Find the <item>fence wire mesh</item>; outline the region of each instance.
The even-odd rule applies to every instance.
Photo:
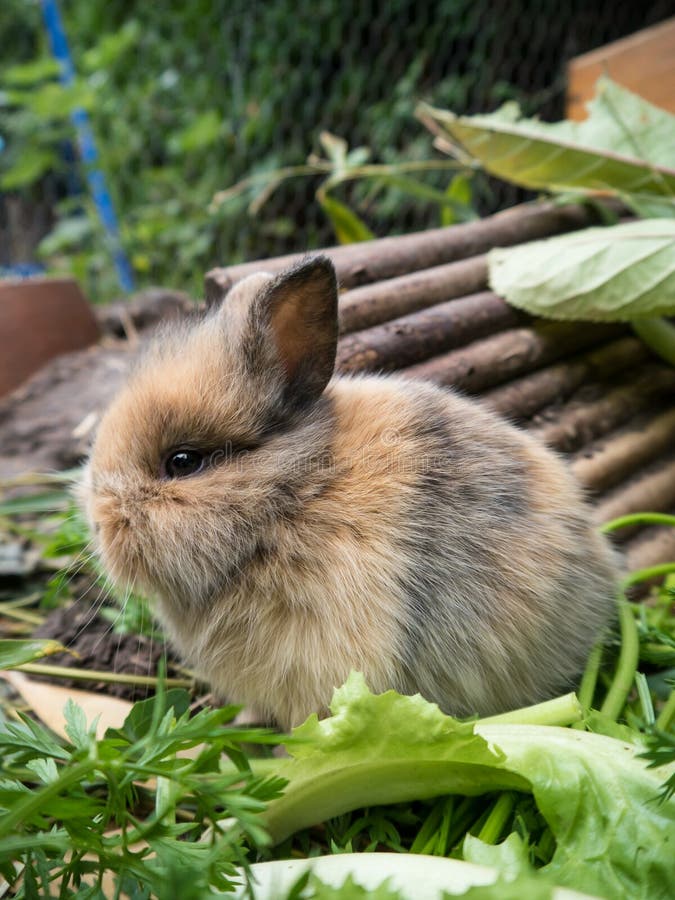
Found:
[[[371,160],[388,163],[438,158],[430,135],[413,114],[419,99],[461,113],[488,112],[510,98],[519,102],[524,112],[552,120],[564,115],[565,67],[569,58],[662,20],[674,11],[670,1],[501,0],[198,0],[149,3],[138,0],[62,0],[61,9],[77,75],[71,88],[60,87],[48,62],[50,53],[39,0],[3,0],[0,16],[0,138],[0,267],[40,261],[78,275],[93,298],[109,297],[118,291],[109,240],[87,190],[82,164],[78,163],[70,114],[79,107],[87,110],[98,146],[99,158],[121,224],[121,238],[139,284],[158,283],[198,291],[206,267],[335,243],[329,220],[314,198],[317,178],[296,178],[283,183],[254,216],[246,212],[250,196],[242,195],[214,210],[212,195],[251,174],[299,164],[320,150],[318,135],[324,130],[344,138],[351,147],[368,146]],[[379,236],[438,225],[439,207],[371,182],[338,191]],[[484,214],[513,203],[522,195],[505,185],[487,181],[474,185],[473,205]],[[451,176],[435,174],[430,183],[442,189]]]

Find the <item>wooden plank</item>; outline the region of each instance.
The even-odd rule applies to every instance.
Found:
[[[574,58],[568,64],[567,118],[583,121],[587,116],[586,105],[594,96],[596,80],[604,73],[621,85],[638,94],[651,103],[675,113],[675,17],[660,24],[640,31],[632,35]]]

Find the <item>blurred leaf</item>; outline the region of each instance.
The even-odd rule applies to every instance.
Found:
[[[26,146],[18,155],[18,160],[0,176],[0,188],[4,190],[13,190],[32,183],[40,178],[57,165],[58,159],[56,153],[50,150],[36,146]]]
[[[383,184],[397,189],[411,196],[441,204],[442,206],[446,201],[446,197],[443,191],[441,191],[414,178],[404,175],[384,173],[376,179]]]
[[[460,173],[453,177],[445,193],[446,200],[451,202],[444,204],[441,208],[441,225],[446,226],[454,224],[458,221],[468,221],[477,219],[478,215],[471,205],[473,198],[473,192],[470,179]]]
[[[345,160],[348,168],[356,168],[365,164],[371,158],[371,152],[369,147],[363,146],[355,148],[348,153]]]
[[[196,117],[188,127],[170,137],[168,143],[169,150],[173,154],[190,153],[211,145],[217,140],[220,134],[222,123],[222,116],[215,110],[209,110]]]
[[[420,112],[434,130],[447,134],[451,143],[446,149],[455,153],[477,161],[491,174],[525,187],[555,191],[575,190],[590,193],[660,195],[672,198],[675,194],[675,171],[672,167],[675,142],[675,116],[652,105],[606,78],[598,80],[596,99],[589,106],[590,117],[581,123],[569,121],[547,124],[535,119],[522,119],[517,104],[509,103],[491,115],[460,117],[448,112],[422,105]]]
[[[105,69],[110,67],[119,60],[122,55],[133,47],[138,41],[141,35],[141,27],[138,21],[132,19],[124,24],[118,31],[111,34],[105,34],[96,45],[85,52],[82,56],[82,67],[84,71],[91,72],[101,69]]]
[[[514,306],[536,315],[559,319],[580,319],[598,321],[629,321],[636,318],[675,313],[675,221],[667,219],[640,220],[607,228],[592,228],[511,248],[499,248],[491,251],[488,256],[490,286]]]
[[[96,101],[96,96],[93,90],[80,80],[66,86],[56,83],[48,83],[32,90],[15,90],[6,92],[10,103],[27,109],[46,120],[67,118],[77,109],[91,110],[94,106]]]
[[[474,209],[445,192],[441,191],[414,178],[404,175],[385,173],[377,178],[381,183],[397,189],[411,196],[438,204],[442,210],[448,210],[451,220],[450,225],[456,221],[468,221],[477,219],[478,215]]]
[[[322,131],[319,136],[320,142],[328,157],[333,164],[337,173],[343,172],[347,165],[348,144],[345,140],[327,131]]]
[[[65,647],[57,641],[46,639],[6,639],[0,641],[0,669],[13,668],[56,653],[64,651]]]
[[[39,254],[48,256],[76,248],[81,247],[87,238],[91,237],[93,229],[91,220],[84,216],[74,216],[60,220],[49,234],[42,240],[39,246]]]
[[[651,195],[631,194],[626,194],[621,197],[625,204],[640,218],[675,218],[675,197],[660,197]]]
[[[54,512],[68,507],[69,498],[65,491],[54,491],[40,494],[34,494],[0,502],[0,516],[6,516],[40,512]]]
[[[637,318],[631,323],[634,331],[650,349],[675,367],[675,324],[663,317]]]
[[[8,85],[20,87],[25,86],[31,86],[46,79],[58,77],[61,71],[60,64],[52,57],[40,57],[32,61],[11,66],[3,71],[2,82]]]
[[[580,192],[570,191],[566,191],[555,194],[552,198],[553,205],[563,207],[567,205],[576,204],[584,205],[597,219],[598,224],[606,226],[618,224],[620,220],[619,211],[615,208],[610,207],[600,198]]]
[[[135,272],[145,273],[150,271],[152,266],[152,262],[150,258],[147,254],[133,253],[131,261]]]
[[[322,208],[329,218],[339,243],[346,244],[370,240],[375,237],[365,223],[351,210],[344,204],[325,193],[321,192],[316,195]]]

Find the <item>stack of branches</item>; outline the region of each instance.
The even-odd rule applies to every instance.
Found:
[[[531,431],[568,458],[577,477],[593,497],[598,524],[635,512],[675,512],[675,369],[662,362],[624,325],[554,322],[534,318],[513,308],[488,288],[487,251],[497,246],[510,246],[596,224],[592,209],[539,204],[522,206],[470,224],[333,248],[324,252],[334,261],[341,286],[338,371],[344,373],[397,371],[407,377],[423,378],[482,397],[486,405]],[[654,526],[621,532],[627,564],[631,571],[675,559],[675,529]],[[218,302],[234,283],[255,271],[277,272],[302,256],[293,255],[212,270],[206,277],[207,304]]]

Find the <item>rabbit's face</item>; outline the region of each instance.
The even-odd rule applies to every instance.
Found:
[[[310,459],[323,451],[330,438],[331,418],[328,402],[320,396],[333,371],[337,333],[337,295],[333,268],[327,260],[319,257],[275,279],[257,275],[234,288],[219,311],[198,324],[174,331],[158,341],[101,421],[82,488],[83,504],[93,529],[104,566],[116,582],[141,588],[181,602],[206,602],[235,579],[245,564],[265,553],[273,520],[294,513],[307,489],[305,470]]]

